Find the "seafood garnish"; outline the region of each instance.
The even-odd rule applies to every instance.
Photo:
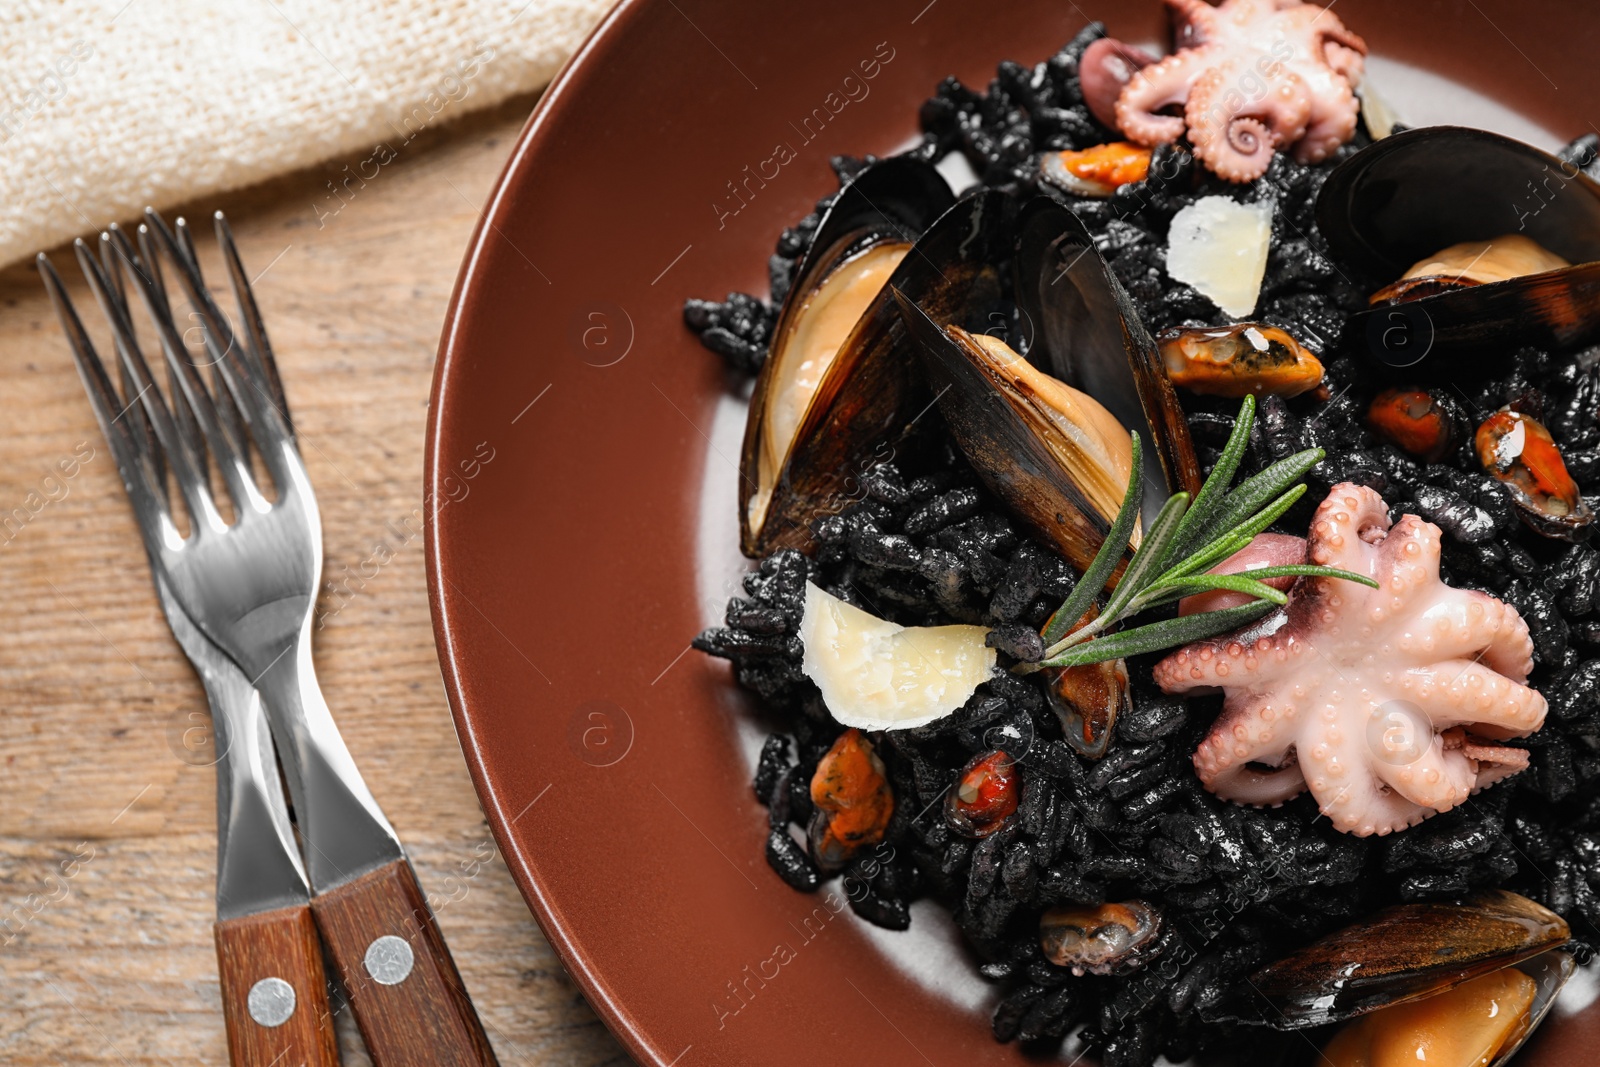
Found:
[[[1463,353],[1474,358],[1450,371],[1492,372],[1511,350],[1530,344],[1559,349],[1600,339],[1600,184],[1575,164],[1517,140],[1482,130],[1451,126],[1433,126],[1403,131],[1358,151],[1332,169],[1316,198],[1317,228],[1340,266],[1379,279],[1401,279],[1373,296],[1374,307],[1349,317],[1346,334],[1368,340],[1364,348],[1384,362],[1405,367],[1428,355]]]
[[[1409,514],[1391,527],[1386,505],[1374,490],[1345,483],[1334,487],[1313,518],[1308,539],[1308,560],[1364,575],[1372,589],[1307,576],[1295,585],[1284,608],[1240,631],[1193,644],[1157,663],[1154,679],[1169,694],[1221,688],[1227,694],[1222,713],[1193,757],[1202,783],[1220,797],[1254,805],[1278,805],[1308,788],[1337,829],[1360,836],[1392,833],[1461,804],[1473,793],[1527,767],[1528,752],[1498,742],[1536,732],[1545,721],[1546,700],[1524,684],[1532,665],[1529,629],[1515,609],[1486,593],[1450,588],[1440,579],[1440,528]]]
[[[1478,426],[1474,440],[1476,453],[1485,470],[1502,483],[1527,525],[1544,536],[1573,541],[1583,540],[1589,535],[1594,513],[1582,496],[1547,428],[1536,419],[1508,408],[1495,413]]]
[[[1013,756],[1002,749],[976,755],[962,770],[954,786],[945,796],[946,823],[963,835],[975,838],[985,837],[1000,829],[1018,807],[1022,776]]]
[[[1113,142],[1078,151],[1070,150],[1045,154],[1041,161],[1041,177],[1065,191],[1080,196],[1094,198],[1108,198],[1119,186],[1145,180],[1151,160],[1151,149],[1126,142]]]
[[[928,289],[946,285],[966,292],[966,260],[929,253],[926,244],[945,245],[953,228],[965,236],[967,219],[953,215],[953,195],[936,170],[915,160],[896,157],[867,167],[843,189],[819,224],[814,243],[800,265],[774,326],[771,348],[754,387],[741,455],[739,484],[741,549],[755,557],[781,546],[811,548],[811,523],[849,492],[856,455],[877,442],[889,442],[926,402],[918,390],[920,383],[901,373],[892,333],[895,317],[888,282],[928,299]],[[986,254],[989,246],[972,241],[974,255]]]
[[[1433,997],[1389,1007],[1363,1017],[1342,1030],[1323,1051],[1323,1059],[1333,1067],[1396,1067],[1424,1062],[1430,1067],[1484,1067],[1526,1029],[1538,989],[1535,980],[1512,966],[1482,976]]]
[[[829,713],[843,725],[872,730],[909,729],[942,718],[963,705],[990,675],[997,661],[997,651],[985,646],[986,627],[967,625],[904,628],[848,603],[808,582],[800,634],[804,646],[803,671],[818,686]]]
[[[1393,905],[1320,938],[1255,971],[1228,998],[1207,1012],[1210,1017],[1284,1029],[1301,1029],[1342,1021],[1408,1002],[1421,1002],[1487,974],[1539,957],[1569,941],[1571,930],[1561,917],[1535,901],[1505,890],[1485,890],[1461,903],[1421,902]]]
[[[1455,244],[1417,262],[1396,282],[1373,294],[1369,302],[1376,304],[1417,299],[1450,289],[1497,282],[1572,266],[1568,261],[1522,234],[1508,234],[1486,241],[1467,241]]]
[[[1455,440],[1455,431],[1450,410],[1433,392],[1419,389],[1388,389],[1378,394],[1369,406],[1365,421],[1375,436],[1422,460],[1435,463],[1444,456]]]
[[[819,762],[809,787],[814,811],[807,835],[811,854],[820,869],[829,873],[843,869],[861,850],[881,842],[894,810],[894,799],[883,764],[869,740],[857,729],[845,730]]]
[[[1190,285],[1232,318],[1242,318],[1255,309],[1271,243],[1272,203],[1242,204],[1224,196],[1208,196],[1180,210],[1174,217],[1169,230],[1166,270],[1173,279]]]
[[[1324,372],[1323,363],[1286,331],[1278,327],[1249,322],[1214,328],[1173,328],[1157,336],[1168,378],[1177,386],[1195,393],[1237,398],[1246,395],[1297,396],[1320,386]]]
[[[1156,957],[1162,923],[1159,911],[1147,902],[1130,900],[1096,906],[1069,905],[1052,908],[1042,916],[1040,924],[1041,949],[1052,964],[1072,970],[1074,975],[1123,973],[1140,968]]]
[[[1132,72],[1115,103],[1117,126],[1132,140],[1151,147],[1187,135],[1201,161],[1222,179],[1248,183],[1264,174],[1275,151],[1291,147],[1300,162],[1320,162],[1354,135],[1360,105],[1353,92],[1362,77],[1367,46],[1324,5],[1285,0],[1228,0],[1215,7],[1205,0],[1166,0],[1176,22],[1176,53]]]

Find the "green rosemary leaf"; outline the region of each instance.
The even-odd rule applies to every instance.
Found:
[[[1286,594],[1246,574],[1209,574],[1191,575],[1152,585],[1140,599],[1141,608],[1158,606],[1187,596],[1219,589],[1245,594],[1281,605],[1288,603]]]
[[[1303,451],[1280,460],[1248,479],[1230,492],[1215,513],[1195,536],[1197,543],[1209,542],[1223,532],[1235,529],[1249,516],[1257,512],[1265,504],[1297,482],[1313,467],[1325,457],[1325,453],[1320,447]]]
[[[1341,569],[1307,564],[1273,566],[1250,570],[1244,573],[1253,578],[1261,579],[1292,576],[1297,577],[1321,577],[1342,579],[1375,588],[1379,588],[1379,583],[1367,576]]]
[[[1300,484],[1285,493],[1265,509],[1240,526],[1223,533],[1209,544],[1170,569],[1158,579],[1158,583],[1205,571],[1246,547],[1255,536],[1276,521],[1306,490],[1306,485]]]
[[[1190,498],[1187,493],[1180,492],[1169,497],[1149,529],[1107,604],[1102,616],[1110,620],[1117,619],[1130,602],[1161,572],[1167,561],[1177,530],[1188,507]]]
[[[1062,605],[1049,619],[1042,635],[1046,648],[1062,639],[1085,613],[1099,594],[1125,552],[1138,518],[1142,496],[1142,462],[1140,437],[1131,432],[1131,478],[1120,509],[1107,536],[1087,569]]]
[[[1073,647],[1043,662],[1042,666],[1067,667],[1084,665],[1162,650],[1219,635],[1247,624],[1277,608],[1271,601],[1257,600],[1243,606],[1164,620],[1094,639]]]
[[[1243,401],[1230,436],[1217,462],[1196,496],[1179,529],[1176,540],[1176,554],[1181,557],[1189,554],[1199,541],[1199,534],[1226,499],[1229,487],[1247,449],[1255,412],[1255,397],[1247,395]]]

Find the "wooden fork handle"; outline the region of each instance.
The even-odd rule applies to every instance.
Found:
[[[349,997],[360,1030],[376,1067],[494,1067],[498,1063],[409,862],[402,858],[313,898],[312,907],[319,927]]]
[[[299,905],[217,922],[214,928],[227,1036],[232,1067],[339,1067],[338,1051],[327,999],[327,985],[319,941],[309,905]]]

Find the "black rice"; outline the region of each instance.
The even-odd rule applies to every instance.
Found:
[[[1075,755],[1035,684],[1006,674],[993,679],[953,715],[923,727],[876,736],[898,803],[883,847],[845,872],[853,908],[864,920],[903,930],[911,900],[930,896],[947,905],[1002,995],[992,1023],[996,1038],[1050,1046],[1076,1031],[1109,1067],[1148,1067],[1156,1059],[1270,1063],[1305,1052],[1303,1038],[1206,1020],[1252,969],[1293,947],[1394,901],[1455,898],[1485,885],[1512,888],[1556,910],[1571,923],[1580,960],[1590,961],[1600,932],[1600,551],[1539,536],[1519,521],[1501,486],[1482,471],[1471,451],[1471,428],[1506,403],[1546,420],[1585,496],[1600,492],[1600,349],[1556,356],[1531,348],[1510,355],[1494,376],[1431,384],[1454,424],[1454,448],[1436,464],[1423,463],[1372,437],[1362,418],[1379,386],[1359,340],[1343,337],[1343,322],[1384,279],[1350,277],[1329,259],[1311,209],[1327,169],[1362,143],[1360,138],[1325,165],[1302,166],[1281,153],[1259,182],[1234,187],[1203,174],[1182,144],[1157,149],[1149,177],[1104,201],[1072,200],[1151,329],[1228,321],[1207,299],[1165,275],[1165,230],[1175,211],[1205,194],[1273,202],[1273,248],[1256,318],[1285,328],[1325,360],[1325,390],[1289,401],[1265,400],[1251,438],[1245,474],[1303,447],[1324,447],[1329,457],[1309,475],[1310,492],[1277,528],[1303,535],[1310,510],[1335,482],[1356,481],[1381,493],[1395,514],[1416,512],[1444,530],[1444,580],[1505,598],[1527,619],[1536,648],[1532,684],[1551,701],[1546,726],[1527,740],[1531,769],[1410,830],[1377,839],[1337,833],[1307,795],[1271,810],[1220,802],[1199,784],[1189,759],[1221,706],[1217,697],[1186,701],[1160,693],[1149,679],[1152,656],[1129,663],[1135,703],[1099,762]],[[813,558],[785,549],[759,562],[719,626],[698,636],[696,647],[731,661],[737,679],[786,724],[762,749],[754,790],[772,817],[766,853],[776,873],[797,890],[814,890],[823,878],[793,835],[812,815],[807,782],[841,730],[800,668],[799,624],[807,579],[879,616],[909,625],[969,622],[989,625],[1003,661],[1038,654],[1038,627],[1071,589],[1077,572],[1017,525],[936,425],[912,448],[867,472],[859,501],[817,523]],[[961,152],[988,186],[1033,192],[1039,153],[1114,139],[1087,111],[1077,84],[1077,58],[1104,30],[1096,23],[1036,68],[1006,63],[982,94],[948,79],[922,107],[924,160]],[[1092,904],[1138,896],[1164,912],[1164,940],[1152,966],[1121,977],[1075,977],[1042,957],[1037,930],[1041,911],[1060,903]],[[720,303],[689,301],[684,318],[735,370],[753,375],[763,363],[781,297],[818,224],[814,213],[782,233],[770,264],[771,302],[736,292]],[[999,832],[975,842],[948,827],[940,800],[969,758],[1001,748],[1021,765],[1021,806]],[[1204,465],[1211,465],[1230,427],[1235,402],[1183,395]],[[1566,148],[1564,156],[1593,169],[1600,139],[1590,133]],[[845,180],[862,162],[841,158],[834,165]]]

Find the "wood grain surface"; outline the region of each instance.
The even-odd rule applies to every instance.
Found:
[[[231,1067],[334,1067],[339,1061],[327,991],[321,943],[309,905],[302,904],[217,922],[214,929],[223,1010],[227,1028]],[[250,998],[258,983],[274,979],[287,984],[295,996],[286,1019],[257,1021],[250,1009]]]
[[[226,1064],[227,1050],[214,949],[215,801],[204,693],[162,620],[130,513],[33,266],[0,271],[0,578],[12,622],[0,629],[0,1005],[0,1061],[13,1066]],[[222,207],[230,217],[274,343],[323,515],[326,569],[315,661],[326,697],[372,790],[401,835],[502,1065],[626,1065],[629,1060],[593,1015],[537,929],[500,859],[478,808],[448,714],[428,616],[421,539],[421,467],[427,400],[440,327],[463,249],[534,99],[528,97],[392,147],[381,166],[367,152],[188,208],[191,220]],[[345,1065],[369,1063],[348,1013],[334,1004]],[[89,300],[66,248],[51,253],[79,301]],[[202,232],[201,252],[211,278],[222,277],[212,241]]]

